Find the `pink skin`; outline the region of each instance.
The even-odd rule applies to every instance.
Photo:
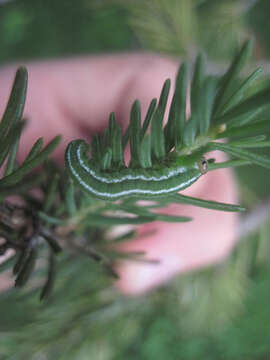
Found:
[[[89,139],[93,132],[101,130],[107,124],[109,112],[114,111],[118,120],[125,126],[129,118],[130,107],[135,98],[141,102],[143,116],[152,97],[158,97],[165,78],[174,78],[178,65],[174,60],[150,54],[136,54],[97,56],[25,64],[29,73],[29,82],[25,113],[25,117],[29,119],[29,124],[22,138],[20,155],[23,159],[38,136],[43,136],[46,143],[57,134],[63,134],[63,141],[55,153],[56,158],[63,163],[64,148],[72,139],[79,138]],[[183,205],[173,205],[163,212],[189,216],[195,218],[193,222],[181,224],[155,223],[139,226],[137,238],[122,245],[122,251],[144,251],[147,258],[160,260],[159,266],[125,261],[117,266],[120,278],[116,285],[126,294],[139,294],[168,280],[177,274],[221,261],[227,256],[235,242],[236,214],[214,211]],[[237,201],[235,182],[231,170],[219,170],[205,175],[196,183],[184,192],[189,195],[213,200],[233,203]],[[4,109],[17,64],[2,67],[0,71],[0,110]],[[219,161],[225,158],[222,154],[214,154]]]

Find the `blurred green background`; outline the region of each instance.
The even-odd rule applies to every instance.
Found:
[[[31,1],[11,1],[0,6],[0,28],[1,34],[5,34],[2,38],[0,46],[0,58],[1,62],[5,62],[15,60],[19,58],[35,59],[53,57],[60,57],[78,54],[86,54],[96,52],[128,50],[136,47],[136,41],[134,36],[126,21],[126,11],[123,7],[109,4],[101,8],[90,1],[85,1],[79,0],[75,2],[71,0],[64,1],[42,0]]]
[[[120,360],[124,359],[161,360],[184,360],[219,359],[238,360],[270,359],[270,309],[269,305],[270,283],[270,250],[269,239],[270,221],[266,222],[258,231],[242,241],[227,262],[213,268],[183,276],[150,294],[138,300],[116,299],[110,306],[105,302],[107,282],[98,281],[100,274],[93,265],[82,261],[71,264],[67,260],[61,271],[67,276],[79,279],[75,286],[68,281],[61,280],[54,301],[46,306],[38,304],[28,296],[8,293],[0,295],[0,359],[69,359]],[[40,59],[119,51],[149,50],[186,58],[191,61],[197,51],[203,50],[214,63],[227,62],[244,39],[251,36],[255,41],[254,61],[269,61],[270,51],[269,30],[270,1],[226,0],[114,0],[56,0],[31,0],[13,1],[0,2],[0,63],[3,64],[21,59]],[[248,167],[237,170],[242,201],[245,206],[252,208],[269,194],[269,172],[260,168]],[[92,283],[89,290],[89,271]],[[7,309],[12,307],[12,315]]]

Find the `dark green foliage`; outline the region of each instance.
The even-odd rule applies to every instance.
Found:
[[[157,107],[153,115],[152,122],[151,140],[152,144],[153,158],[157,159],[162,161],[166,155],[165,146],[165,138],[163,130],[163,120],[167,104],[170,87],[170,81],[171,80],[167,79],[164,84],[162,89]],[[150,112],[150,107],[149,110]]]
[[[223,106],[222,110],[224,112],[229,109],[242,100],[245,95],[245,93],[249,88],[251,86],[253,81],[254,81],[260,76],[262,72],[262,68],[258,68],[258,69],[254,71],[251,75],[240,84],[239,88],[235,90],[235,91],[228,100]]]
[[[141,138],[144,138],[146,134],[147,130],[149,126],[155,109],[157,101],[156,99],[152,99],[151,103],[150,104],[145,118],[142,127],[141,134]]]
[[[15,77],[13,85],[7,105],[0,124],[0,166],[2,166],[10,151],[9,160],[6,167],[5,175],[9,175],[14,167],[14,164],[19,140],[24,124],[22,120],[23,111],[26,97],[27,83],[28,78],[27,71],[24,67],[18,69]]]
[[[7,105],[1,121],[0,128],[0,138],[3,139],[8,133],[22,118],[26,96],[28,77],[27,71],[25,67],[20,67],[17,71],[14,81],[13,85]]]
[[[270,97],[270,88],[269,88],[262,90],[257,93],[246,100],[242,102],[241,102],[233,107],[228,111],[219,117],[216,118],[216,122],[220,124],[222,123],[226,123],[229,125],[233,123],[237,118],[244,115],[245,114],[249,114],[250,111],[256,111],[261,107],[265,106],[269,103]]]
[[[50,182],[50,187],[49,185],[48,191],[44,200],[44,204],[43,208],[44,212],[46,212],[50,211],[53,206],[55,202],[55,197],[57,196],[59,183],[60,178],[59,174],[56,173],[52,178]]]
[[[185,275],[168,286],[159,289],[142,297],[133,298],[121,297],[111,286],[111,279],[104,276],[98,267],[86,257],[78,258],[66,254],[62,259],[58,276],[55,280],[55,289],[48,303],[39,304],[39,295],[36,288],[27,294],[24,290],[17,292],[13,290],[0,294],[0,309],[12,308],[11,312],[2,312],[0,327],[0,354],[3,359],[13,356],[15,360],[26,359],[36,354],[54,357],[60,355],[65,359],[84,358],[84,354],[96,358],[97,350],[99,355],[107,349],[111,359],[164,359],[164,355],[172,359],[197,360],[206,358],[211,359],[239,360],[244,358],[250,360],[257,360],[269,357],[269,345],[267,341],[270,329],[268,320],[269,310],[267,293],[269,292],[269,246],[265,248],[267,255],[263,262],[255,255],[255,260],[252,265],[243,266],[247,252],[242,242],[237,257],[232,256],[226,263],[201,272]],[[225,323],[218,323],[218,317],[222,312],[230,317]],[[230,294],[240,302],[236,312],[230,300]],[[190,296],[188,301],[180,301],[187,292]],[[206,302],[210,316],[205,309],[199,308]],[[252,238],[248,244],[253,246],[256,239]]]
[[[97,134],[95,134],[92,138],[91,146],[92,156],[93,160],[97,166],[100,166],[101,158],[101,153],[100,142],[99,138]]]
[[[24,193],[29,191],[42,180],[39,176],[33,175],[30,177],[29,173],[44,162],[53,151],[59,143],[60,137],[55,138],[42,150],[43,141],[42,138],[38,139],[21,165],[17,164],[16,158],[20,137],[25,123],[22,119],[27,89],[27,71],[24,67],[20,67],[16,74],[6,109],[0,123],[0,168],[6,162],[2,178],[0,180],[0,189],[1,197],[0,210],[1,216],[0,227],[3,231],[2,236],[4,240],[2,247],[3,255],[9,249],[15,250],[17,254],[17,258],[13,266],[13,273],[16,277],[15,282],[15,287],[21,287],[25,285],[34,271],[39,252],[39,242],[42,237],[40,232],[42,226],[34,210],[26,205],[22,206],[13,205],[3,200],[10,195]],[[59,175],[57,174],[51,178],[43,205],[45,212],[49,211],[54,207],[59,179]],[[43,238],[55,252],[59,252],[60,248],[58,244],[52,238]],[[4,271],[6,265],[10,264],[9,260],[3,264],[2,271]]]
[[[140,149],[140,163],[143,169],[144,168],[150,168],[152,167],[151,148],[152,143],[151,140],[151,135],[146,135],[141,142]]]
[[[65,195],[65,199],[66,205],[68,211],[71,216],[76,214],[77,209],[75,195],[73,182],[69,181],[66,187]]]
[[[175,89],[170,109],[168,121],[164,129],[166,142],[166,150],[168,151],[172,149],[175,144],[180,144],[183,139],[183,130],[185,125],[186,117],[186,107],[187,85],[187,64],[183,63],[180,67],[176,79]]]
[[[111,148],[107,148],[107,149],[103,156],[101,160],[101,166],[102,170],[107,170],[111,168],[112,160],[112,150]]]
[[[55,149],[58,145],[61,139],[62,138],[58,136],[53,139],[49,144],[34,157],[31,160],[27,159],[22,163],[23,164],[7,176],[3,177],[5,178],[0,179],[0,190],[2,186],[6,186],[13,185],[17,183],[23,179],[29,172],[41,164]]]
[[[151,137],[153,152],[154,157],[158,160],[160,160],[164,159],[165,155],[165,141],[162,126],[163,121],[162,110],[158,107],[155,112],[154,117],[153,115],[152,128]]]
[[[215,210],[228,211],[236,212],[239,211],[245,211],[245,208],[241,207],[241,206],[222,203],[217,202],[213,201],[205,200],[191,197],[180,194],[176,194],[171,196],[172,201],[176,203],[180,203],[198,206],[201,207]]]
[[[18,275],[15,281],[15,286],[18,287],[24,286],[28,280],[34,269],[36,263],[37,255],[37,250],[33,247],[29,252],[29,253],[25,258],[23,263],[17,271],[14,269],[13,273],[14,271],[15,275],[18,271]]]
[[[31,160],[36,157],[41,150],[43,145],[43,138],[39,138],[35,143],[29,152],[29,153],[26,158],[25,160],[26,162]]]
[[[202,119],[202,113],[201,109],[202,105],[202,97],[205,90],[203,87],[205,78],[205,68],[204,59],[202,55],[199,55],[196,60],[191,86],[190,102],[191,106],[191,116],[188,122],[184,126],[183,133],[184,131],[183,138],[183,142],[185,146],[190,147],[193,145]],[[211,94],[207,94],[209,95],[208,99],[212,100],[211,99]],[[206,104],[203,105],[206,106]]]
[[[208,145],[209,150],[219,150],[227,153],[235,157],[245,160],[247,160],[255,164],[268,168],[270,168],[270,159],[264,156],[245,150],[239,148],[239,146],[233,146],[212,142],[212,143]],[[257,145],[262,145],[262,147],[266,147],[269,143],[262,142]]]
[[[40,300],[43,300],[48,299],[52,292],[53,287],[55,280],[55,265],[56,267],[55,261],[55,257],[53,251],[51,250],[50,252],[48,268],[48,274],[46,282],[44,286],[40,295]]]
[[[268,119],[266,120],[262,119],[262,120],[253,124],[249,124],[244,126],[234,127],[229,128],[227,129],[223,132],[217,135],[217,139],[222,138],[235,138],[235,137],[239,138],[239,136],[243,136],[244,138],[255,135],[260,134],[264,132],[264,130],[267,131],[270,127],[270,123]]]
[[[237,79],[242,68],[251,52],[252,48],[252,43],[249,41],[247,41],[234,59],[226,73],[222,77],[220,82],[218,92],[215,100],[214,107],[214,115],[217,116],[219,115],[223,106],[228,100],[231,96],[232,87]]]
[[[202,86],[202,90],[200,94],[200,113],[196,116],[200,116],[199,127],[200,136],[201,135],[205,135],[208,133],[210,125],[211,125],[211,118],[213,109],[213,105],[215,97],[216,87],[216,81],[215,79],[210,77],[206,77],[203,82],[201,86]]]
[[[130,166],[135,168],[139,166],[140,162],[139,157],[140,159],[140,149],[141,127],[141,114],[140,105],[138,101],[136,100],[133,104],[131,109],[130,120],[129,134],[130,144],[131,159]]]

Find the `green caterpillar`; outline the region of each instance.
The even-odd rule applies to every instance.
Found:
[[[149,199],[159,197],[185,189],[199,179],[201,175],[207,172],[208,166],[207,160],[203,158],[198,161],[192,161],[187,157],[183,157],[174,161],[169,167],[163,167],[159,169],[142,169],[124,168],[113,172],[98,169],[96,165],[88,156],[89,145],[84,141],[79,139],[73,141],[68,145],[65,158],[67,167],[72,177],[79,185],[85,191],[98,198],[105,200],[117,200],[125,197],[134,196],[142,199],[146,198]]]

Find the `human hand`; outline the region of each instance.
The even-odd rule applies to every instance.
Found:
[[[57,134],[63,134],[63,141],[55,153],[57,160],[62,161],[65,148],[72,139],[81,138],[88,140],[93,133],[106,127],[110,111],[116,112],[116,119],[124,125],[128,122],[131,104],[136,98],[141,102],[143,116],[152,98],[158,97],[164,81],[167,77],[174,79],[178,65],[176,61],[148,54],[120,54],[122,55],[98,56],[26,64],[29,74],[29,85],[24,116],[29,119],[29,124],[22,137],[20,152],[20,157],[24,158],[34,141],[41,136],[47,141]],[[121,251],[144,251],[147,258],[161,261],[158,265],[124,261],[116,267],[121,279],[116,284],[126,294],[137,294],[165,282],[176,274],[214,263],[223,259],[230,251],[235,241],[236,225],[236,213],[221,212],[184,205],[172,205],[163,212],[193,217],[194,221],[189,223],[171,224],[159,222],[146,224],[139,227],[137,238],[122,245]],[[237,200],[235,183],[231,171],[226,169],[209,172],[182,193],[192,196],[233,203]],[[15,64],[0,69],[0,111],[4,110],[16,68]],[[222,161],[223,155],[216,153],[215,157]]]

